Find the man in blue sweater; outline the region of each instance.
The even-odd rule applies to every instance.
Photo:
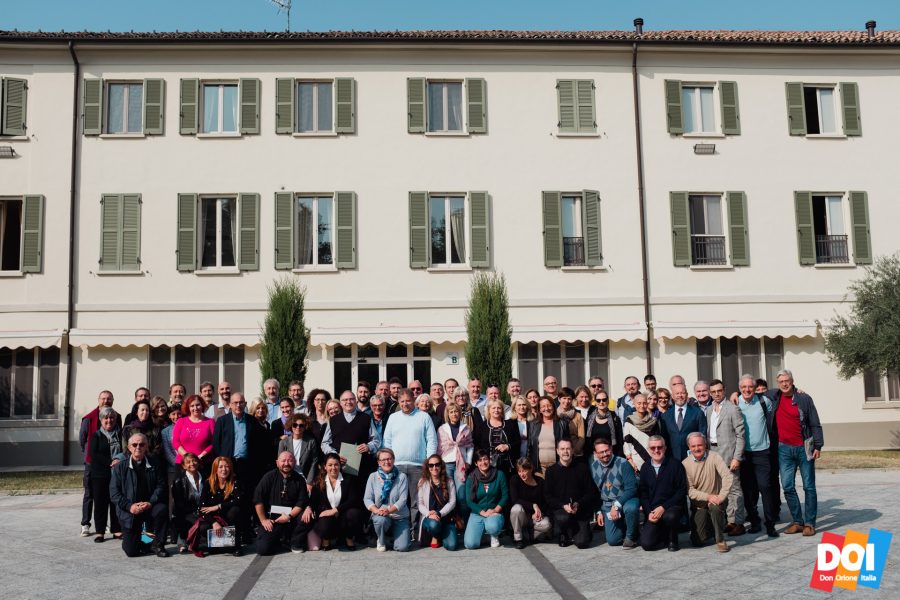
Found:
[[[604,528],[607,543],[611,546],[621,545],[627,550],[637,547],[637,538],[640,504],[637,494],[638,483],[633,468],[626,460],[613,454],[610,439],[599,438],[594,441],[593,455],[590,460],[591,473],[595,484],[599,489],[601,501],[596,516],[597,525]]]
[[[399,410],[393,414],[385,427],[383,444],[383,448],[390,448],[395,454],[395,465],[399,471],[405,474],[409,483],[409,501],[411,525],[410,533],[413,539],[417,530],[416,523],[418,516],[418,483],[422,474],[422,465],[426,458],[437,452],[437,439],[433,421],[427,413],[418,410],[415,406],[413,393],[408,389],[402,389],[398,395]]]

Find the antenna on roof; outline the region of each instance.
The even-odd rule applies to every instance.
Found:
[[[269,0],[271,4],[277,7],[278,11],[286,13],[286,32],[289,32],[291,28],[290,23],[290,18],[292,6],[292,0]]]

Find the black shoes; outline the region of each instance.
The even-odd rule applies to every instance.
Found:
[[[151,545],[151,552],[154,553],[158,557],[162,558],[169,557],[168,551],[160,544],[158,545]]]
[[[243,556],[243,549],[241,546],[237,546],[231,553],[233,557],[239,557]]]
[[[779,537],[779,533],[775,529],[774,525],[770,525],[766,527],[766,532],[768,537],[771,538],[775,538]]]
[[[762,530],[760,523],[756,522],[758,523],[751,523],[749,530],[750,534],[755,534],[761,532]]]
[[[521,540],[517,540],[515,543],[515,548],[519,550],[521,550],[525,548],[526,544],[524,540],[523,539]]]
[[[560,536],[559,541],[559,547],[568,547],[572,545],[572,541],[570,540],[565,536]]]
[[[680,550],[679,544],[676,542],[670,542],[667,548],[669,552],[676,552]]]

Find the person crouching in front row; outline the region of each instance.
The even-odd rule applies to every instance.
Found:
[[[307,534],[314,524],[314,515],[310,505],[306,479],[294,470],[295,458],[291,452],[284,451],[279,454],[276,460],[276,469],[268,472],[264,475],[255,489],[254,500],[256,514],[261,526],[256,542],[258,555],[272,555],[277,553],[285,539],[289,542],[291,551],[295,553],[304,552]]]
[[[132,557],[151,552],[160,557],[169,556],[164,546],[168,527],[168,513],[165,469],[156,464],[148,455],[148,439],[143,433],[134,433],[127,440],[128,457],[113,467],[110,485],[110,499],[115,504],[123,535],[123,550],[127,556]],[[155,532],[155,539],[149,547],[141,542],[143,525]]]

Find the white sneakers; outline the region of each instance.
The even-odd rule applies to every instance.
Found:
[[[384,545],[378,544],[376,548],[377,551],[380,552],[385,552],[386,550],[386,546]]]
[[[497,548],[501,546],[500,541],[498,536],[490,536],[491,538],[491,548]]]
[[[82,525],[81,530],[81,537],[89,537],[90,535],[90,526],[88,525]]]

